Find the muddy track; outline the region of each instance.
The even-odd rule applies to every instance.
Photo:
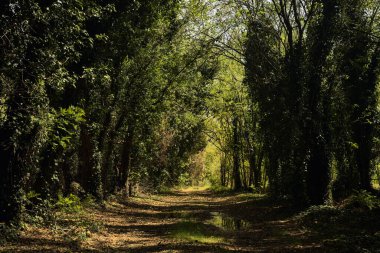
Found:
[[[264,197],[258,196],[254,197],[243,194],[237,194],[221,195],[206,191],[177,191],[172,193],[163,195],[143,196],[132,198],[127,201],[111,202],[103,209],[87,209],[87,214],[91,219],[103,223],[104,227],[100,232],[91,234],[88,239],[78,245],[73,245],[73,243],[62,238],[51,236],[47,230],[25,232],[21,241],[3,248],[3,252],[134,252],[138,253],[151,252],[308,252],[324,252],[306,236],[305,232],[294,223],[291,218],[294,212],[282,205],[275,205]]]

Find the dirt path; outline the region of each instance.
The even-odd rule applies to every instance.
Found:
[[[318,245],[309,243],[304,231],[296,226],[290,218],[292,214],[284,206],[275,206],[264,198],[247,194],[219,195],[206,191],[178,191],[169,194],[137,197],[124,202],[110,202],[105,209],[88,209],[86,215],[93,220],[102,222],[105,226],[100,232],[87,234],[88,239],[78,245],[52,235],[46,230],[36,230],[25,232],[21,241],[7,246],[0,252],[134,252],[138,253],[149,252],[305,252],[318,252]]]

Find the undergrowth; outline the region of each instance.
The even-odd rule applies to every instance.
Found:
[[[7,225],[3,223],[1,223],[0,226],[0,245],[5,243],[9,241],[13,241],[20,237],[20,232],[19,228],[13,225]]]
[[[215,193],[222,194],[226,194],[234,192],[233,189],[230,188],[225,186],[217,185],[212,185],[207,189]]]
[[[11,225],[0,224],[0,243],[3,243],[15,241],[19,239],[23,230],[32,230],[35,228],[47,228],[52,231],[53,236],[59,238],[64,238],[64,240],[74,246],[79,244],[84,241],[93,233],[98,232],[104,228],[103,224],[89,218],[87,211],[88,208],[96,206],[94,198],[89,196],[81,200],[78,196],[71,194],[67,196],[59,195],[57,200],[42,200],[36,192],[30,192],[24,196],[24,210],[21,218],[22,222],[18,226],[10,224]]]
[[[376,197],[365,191],[361,191],[354,194],[339,204],[332,206],[323,205],[321,206],[313,206],[301,213],[295,218],[298,223],[309,231],[314,236],[319,238],[327,252],[379,252],[380,246],[380,200]]]

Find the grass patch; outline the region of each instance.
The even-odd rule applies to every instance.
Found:
[[[161,186],[157,191],[158,194],[168,194],[172,192],[173,190],[173,188],[165,186]]]
[[[171,234],[172,237],[179,240],[189,241],[202,243],[207,244],[214,244],[221,243],[224,239],[224,238],[212,235],[206,232],[207,230],[205,226],[207,226],[205,224],[193,222],[182,222],[177,224],[174,230]]]
[[[209,187],[208,186],[208,190],[209,190],[215,193],[220,194],[226,194],[233,193],[234,191],[234,190],[228,187],[219,185],[213,185]]]
[[[216,194],[221,195],[228,195],[233,194],[240,198],[251,199],[257,199],[266,196],[266,194],[261,193],[253,191],[251,188],[247,189],[244,189],[237,191],[229,187],[217,185],[213,185],[206,188],[206,189]]]
[[[189,192],[200,191],[204,191],[209,189],[209,186],[206,185],[202,186],[193,186],[181,187],[178,189],[184,192]]]
[[[130,202],[134,201],[134,202],[146,204],[149,203],[151,204],[158,201],[158,202],[162,201],[162,197],[159,195],[151,195],[149,196],[137,196],[131,197],[127,200]]]
[[[238,200],[242,201],[247,200],[257,200],[266,198],[267,196],[266,194],[252,193],[241,193],[237,195]]]

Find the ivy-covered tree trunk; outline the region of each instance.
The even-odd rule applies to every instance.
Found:
[[[374,125],[376,106],[376,100],[375,96],[378,77],[380,52],[378,44],[377,47],[370,58],[369,66],[365,74],[365,77],[360,86],[356,86],[355,93],[358,98],[356,101],[358,106],[354,109],[356,117],[357,117],[353,124],[353,138],[358,147],[355,151],[355,157],[358,170],[360,177],[360,188],[365,190],[372,191],[371,178],[371,172],[372,150],[374,142]]]
[[[343,80],[343,87],[347,100],[349,116],[348,130],[351,134],[350,147],[353,157],[349,165],[350,169],[346,169],[341,173],[344,178],[353,178],[357,182],[346,181],[346,186],[343,188],[357,188],[367,190],[372,190],[370,173],[371,173],[372,152],[374,137],[375,116],[377,112],[376,88],[378,83],[379,73],[379,42],[370,35],[368,20],[361,15],[364,11],[361,1],[357,0],[346,1],[344,5],[345,14],[343,22],[343,26],[348,24],[356,29],[360,29],[362,31],[353,33],[344,29],[341,33],[341,39],[346,42],[342,46],[343,56],[339,59],[341,63],[339,70],[348,77]],[[345,176],[343,172],[352,174]]]
[[[38,125],[33,126],[30,121],[30,112],[23,107],[29,105],[28,98],[31,95],[27,93],[28,89],[26,85],[27,81],[25,83],[21,81],[16,87],[17,93],[8,102],[7,119],[0,129],[0,159],[1,163],[0,172],[0,220],[8,222],[13,221],[18,222],[21,211],[22,203],[21,197],[25,183],[23,179],[28,169],[32,169],[35,164],[32,156],[34,155],[33,144],[37,135],[39,130]]]
[[[0,221],[5,222],[9,222],[13,220],[17,220],[19,215],[21,211],[21,195],[20,197],[22,178],[22,159],[20,162],[21,157],[16,153],[20,152],[13,146],[10,137],[14,135],[6,125],[0,131],[0,135],[2,138],[0,145],[0,159],[1,163],[0,174]]]
[[[310,145],[307,172],[307,189],[309,200],[312,204],[323,204],[327,197],[328,185],[330,181],[330,158],[331,154],[330,150],[331,136],[328,125],[329,117],[325,115],[327,111],[325,108],[329,106],[323,96],[329,96],[329,94],[324,95],[322,84],[324,76],[324,68],[326,64],[326,60],[332,48],[334,36],[334,23],[336,20],[338,6],[336,1],[327,0],[321,1],[322,7],[321,16],[320,20],[315,20],[315,25],[310,28],[310,44],[306,84],[308,88],[308,97],[306,121],[306,145]]]

